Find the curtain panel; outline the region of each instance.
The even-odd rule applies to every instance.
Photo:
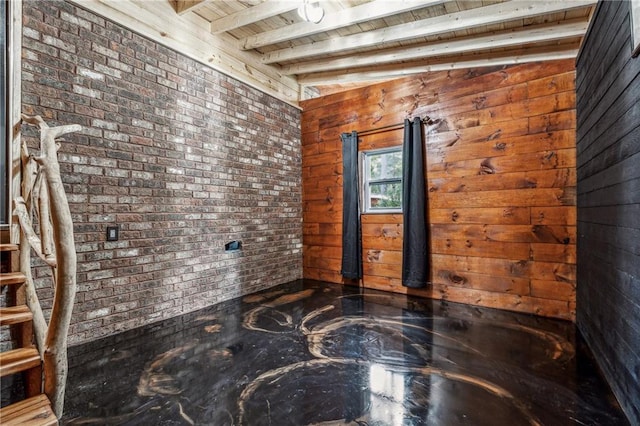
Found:
[[[361,222],[360,216],[359,195],[358,162],[358,133],[354,131],[351,133],[345,133],[341,134],[343,159],[343,212],[342,235],[342,262],[341,273],[344,278],[353,279],[358,279],[363,277]]]
[[[404,127],[403,154],[403,245],[402,268],[402,282],[403,286],[414,288],[421,288],[427,286],[429,270],[429,261],[427,251],[428,239],[426,217],[426,194],[423,139],[422,132],[422,119],[415,117],[413,121],[405,120]]]

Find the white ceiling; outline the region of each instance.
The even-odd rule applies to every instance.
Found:
[[[296,11],[302,0],[247,0],[241,1],[219,0],[168,0],[178,16],[194,18],[206,22],[212,35],[225,37],[226,48],[249,54],[256,66],[272,68],[277,73],[294,79],[305,88],[303,97],[329,93],[343,88],[420,72],[558,59],[575,58],[595,4],[595,0],[511,0],[456,1],[422,0],[332,0],[319,2],[325,9],[324,19],[318,24],[303,22]]]
[[[295,105],[301,100],[357,86],[423,72],[575,58],[597,0],[486,0],[456,1],[428,0],[320,0],[327,13],[319,24],[304,22],[295,11],[304,0],[70,0],[81,7],[92,11],[264,92]]]

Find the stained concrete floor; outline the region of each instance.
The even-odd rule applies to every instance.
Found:
[[[70,349],[70,372],[63,424],[182,425],[493,425],[628,425],[573,324],[518,314],[311,281],[300,280],[176,318]]]

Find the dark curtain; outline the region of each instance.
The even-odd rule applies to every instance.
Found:
[[[342,245],[342,264],[341,273],[343,277],[351,279],[358,279],[362,277],[362,245],[359,200],[358,159],[358,135],[355,131],[350,134],[345,132],[341,136],[342,142],[343,164],[343,206]]]
[[[418,288],[425,287],[428,281],[429,263],[427,252],[426,196],[425,187],[425,177],[422,126],[421,118],[414,118],[412,122],[405,120],[404,127],[403,156],[403,249],[402,272],[402,284],[407,287]]]

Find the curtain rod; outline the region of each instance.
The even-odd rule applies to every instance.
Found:
[[[395,130],[404,127],[404,121],[402,122],[393,124],[376,128],[370,129],[360,132],[358,132],[358,136],[363,136]],[[423,123],[430,123],[432,119],[428,116],[423,117],[419,120]]]

